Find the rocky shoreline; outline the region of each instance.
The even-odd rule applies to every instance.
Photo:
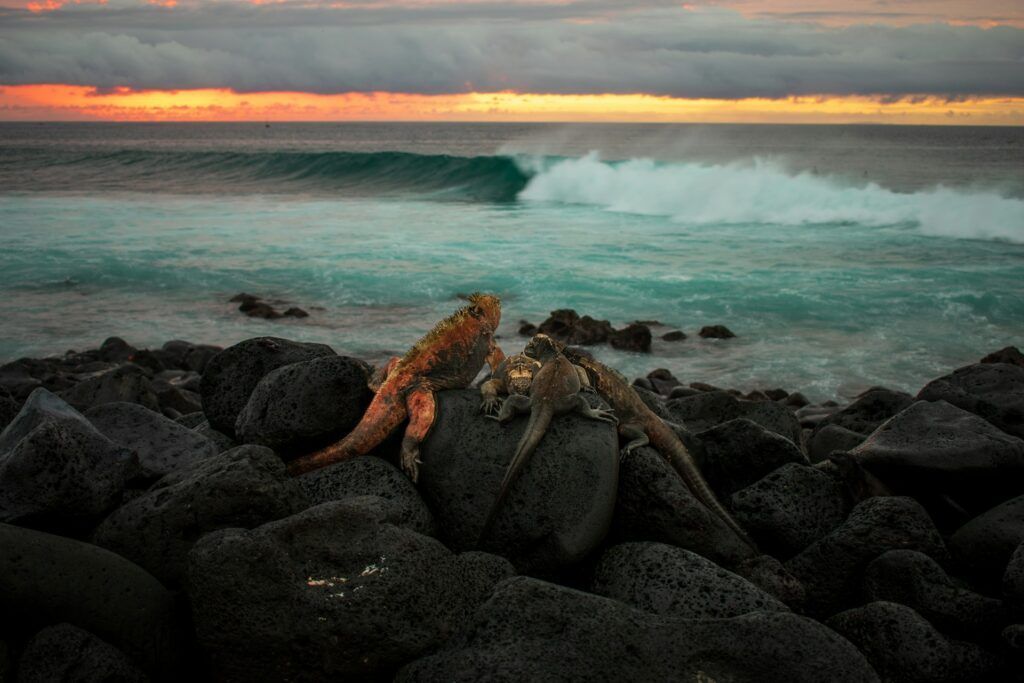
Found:
[[[757,543],[763,555],[751,558],[732,533],[698,502],[657,452],[645,446],[621,461],[614,427],[572,416],[558,417],[510,497],[490,539],[477,548],[477,536],[526,419],[502,426],[480,417],[477,389],[441,392],[437,422],[422,448],[421,482],[415,486],[397,467],[397,438],[370,454],[292,478],[284,463],[343,436],[358,422],[370,400],[368,364],[322,345],[261,336],[224,349],[176,340],[149,351],[112,337],[96,349],[53,358],[16,360],[0,370],[0,680],[462,681],[479,680],[1021,681],[1024,665],[1024,356],[1011,346],[930,382],[915,395],[875,387],[848,405],[812,404],[796,390],[724,389],[657,370],[633,383],[638,394],[687,444],[717,496]],[[599,333],[603,343],[644,337],[566,315],[565,336]]]

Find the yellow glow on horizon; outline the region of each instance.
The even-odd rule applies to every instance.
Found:
[[[753,98],[734,100],[676,98],[638,94],[564,95],[507,92],[428,95],[397,93],[354,93],[327,95],[297,92],[238,93],[224,88],[171,91],[138,91],[123,89],[100,93],[89,87],[65,85],[0,86],[0,120],[207,121],[331,121],[366,120],[419,121],[531,121],[771,123],[863,123],[1024,125],[1024,98],[981,98],[952,101],[931,97],[914,97],[893,101],[861,96],[824,96],[775,99]]]

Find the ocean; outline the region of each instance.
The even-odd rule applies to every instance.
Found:
[[[175,338],[226,345],[258,334],[329,343],[338,352],[375,361],[403,350],[460,303],[458,296],[476,290],[500,293],[505,303],[501,342],[507,353],[522,349],[519,320],[539,323],[555,308],[571,308],[620,326],[635,320],[660,320],[650,355],[594,347],[598,357],[633,377],[664,366],[681,379],[743,389],[783,387],[817,400],[848,399],[874,384],[915,392],[928,380],[1009,344],[1024,344],[1024,128],[853,126],[511,124],[0,123],[0,362],[93,347],[112,334],[144,347]],[[246,318],[228,299],[241,291],[302,307],[311,317],[270,321]],[[695,336],[701,326],[724,323],[738,335],[734,340],[704,340]],[[667,343],[656,336],[678,328],[690,337]]]

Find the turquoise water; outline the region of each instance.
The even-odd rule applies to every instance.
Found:
[[[75,144],[10,134],[0,148],[0,318],[0,360],[94,346],[113,333],[142,346],[178,338],[226,345],[260,333],[327,342],[340,352],[376,359],[402,350],[459,303],[457,294],[482,289],[504,296],[503,347],[512,352],[526,341],[515,334],[520,318],[539,323],[553,308],[570,307],[620,325],[635,319],[657,319],[692,336],[681,344],[656,341],[651,355],[598,350],[601,357],[632,375],[667,366],[682,379],[745,388],[781,386],[817,398],[848,397],[875,383],[915,391],[927,380],[1004,345],[1024,343],[1024,178],[1003,156],[986,162],[975,141],[960,142],[959,172],[941,164],[914,174],[912,159],[951,153],[946,147],[894,155],[892,134],[871,144],[899,160],[866,167],[865,142],[850,140],[850,162],[835,159],[835,151],[750,157],[735,149],[711,158],[688,149],[683,158],[609,158],[563,147],[545,155],[518,148],[510,132],[490,128],[467,143],[466,135],[428,130],[435,147],[382,158],[372,146],[395,147],[391,139],[364,145],[332,142],[301,150],[283,143],[234,145],[222,132],[192,149],[133,138],[118,129]],[[305,320],[270,321],[246,319],[226,300],[240,290],[287,301],[313,313]],[[692,337],[706,324],[726,324],[740,336],[724,342]],[[812,141],[824,132],[799,133]]]

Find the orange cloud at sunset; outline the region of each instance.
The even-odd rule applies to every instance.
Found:
[[[552,95],[508,92],[429,95],[394,93],[354,93],[330,95],[290,92],[237,93],[223,88],[174,91],[137,91],[122,89],[104,93],[88,87],[64,85],[30,85],[0,87],[0,120],[217,121],[340,121],[344,120],[537,121],[738,122],[793,123],[860,123],[1024,125],[1024,98],[969,98],[951,101],[932,97],[888,99],[865,97],[794,97],[775,99],[751,98],[734,100],[673,98],[647,95]]]

